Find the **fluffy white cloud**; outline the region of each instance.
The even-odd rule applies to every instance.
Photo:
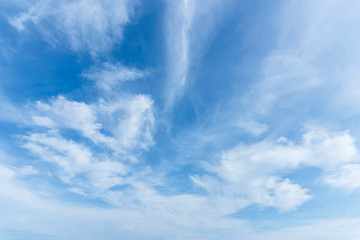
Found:
[[[223,153],[219,164],[209,167],[209,171],[214,173],[214,176],[192,177],[195,183],[204,188],[211,194],[227,196],[234,199],[239,198],[243,198],[250,204],[254,203],[264,207],[269,206],[277,208],[281,211],[285,211],[292,210],[306,201],[311,197],[306,189],[286,178],[284,180],[282,176],[302,166],[313,166],[323,169],[325,172],[335,167],[340,167],[348,163],[357,162],[358,156],[355,141],[347,132],[328,132],[320,128],[313,128],[304,134],[301,143],[297,144],[290,141],[264,141],[250,145],[246,144],[242,144],[230,150]],[[336,174],[331,177],[324,178],[326,182],[331,182],[333,186],[347,186],[345,178]],[[357,176],[356,168],[352,174]]]
[[[51,99],[49,103],[37,102],[33,109],[32,118],[34,124],[40,126],[52,129],[73,129],[77,131],[84,137],[89,139],[96,144],[103,144],[108,147],[117,152],[122,152],[134,148],[146,148],[153,143],[152,136],[154,121],[153,110],[152,106],[153,102],[150,97],[143,95],[130,95],[125,97],[116,99],[108,100],[101,99],[96,103],[89,104],[82,102],[71,101],[62,96]],[[102,134],[103,130],[108,134]]]
[[[51,99],[49,103],[37,102],[35,108],[36,114],[35,112],[32,118],[35,124],[41,126],[47,127],[68,128],[79,130],[84,136],[89,138],[96,142],[101,136],[99,129],[101,128],[101,124],[96,122],[96,109],[94,109],[94,106],[87,104],[83,102],[69,101],[64,96],[59,96],[56,98]]]
[[[71,101],[62,96],[51,99],[47,102],[38,102],[32,106],[30,113],[33,125],[37,126],[35,131],[23,137],[23,147],[42,160],[52,164],[55,168],[51,172],[68,185],[72,192],[100,196],[105,199],[104,191],[114,186],[133,183],[123,179],[132,169],[131,164],[137,161],[136,155],[153,144],[152,136],[154,123],[153,102],[150,97],[143,95],[134,95],[129,94],[113,99],[100,99],[96,102],[90,104],[83,102]]]
[[[256,195],[255,202],[263,206],[271,206],[276,208],[282,211],[289,211],[295,209],[311,198],[308,194],[308,189],[303,189],[300,185],[292,183],[289,179],[284,179],[280,181],[273,177],[270,177],[268,181],[265,185],[268,192],[264,192],[260,191],[260,195],[257,191]]]
[[[20,31],[23,31],[26,27],[26,22],[31,21],[43,35],[46,40],[52,44],[56,45],[65,40],[71,49],[81,52],[85,51],[95,55],[104,51],[111,49],[113,45],[119,42],[122,38],[123,28],[129,21],[136,1],[118,0],[105,0],[101,1],[97,0],[85,0],[67,1],[69,0],[53,1],[46,0],[44,1],[39,1],[35,4],[26,12],[22,13],[8,21]]]
[[[355,140],[347,131],[343,132],[329,132],[321,128],[315,129],[314,128],[303,135],[303,143],[305,147],[310,148],[313,156],[304,163],[307,165],[320,167],[324,169],[329,169],[340,166],[344,164],[360,160],[359,159],[357,148],[355,144]]]

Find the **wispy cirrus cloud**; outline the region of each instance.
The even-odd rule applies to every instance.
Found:
[[[179,2],[169,1],[167,2],[168,6],[167,29],[167,37],[169,65],[170,70],[169,71],[168,93],[169,104],[173,104],[175,100],[182,92],[187,80],[190,61],[189,57],[190,51],[190,30],[193,23],[193,16],[195,9],[195,1],[190,0],[177,1]]]
[[[133,95],[123,99],[116,99],[112,102],[102,100],[97,103],[87,104],[83,102],[71,101],[62,96],[51,99],[49,103],[37,102],[30,113],[33,120],[32,124],[38,127],[36,131],[22,137],[23,141],[23,148],[27,150],[34,156],[53,165],[53,174],[78,193],[94,195],[101,194],[108,189],[117,185],[129,184],[124,178],[132,169],[131,165],[137,162],[137,155],[154,143],[152,137],[154,121],[152,106],[152,101],[149,97],[141,95]],[[71,134],[65,133],[69,130],[76,131]],[[87,140],[92,141],[90,145]]]
[[[123,98],[119,98],[108,100],[101,99],[97,102],[89,104],[83,102],[71,101],[62,96],[57,97],[49,100],[49,103],[37,102],[34,106],[31,115],[32,120],[35,125],[55,130],[72,129],[79,132],[82,136],[90,140],[96,144],[98,143],[103,144],[115,151],[121,152],[134,147],[138,147],[145,148],[152,143],[151,131],[153,130],[154,120],[152,105],[153,101],[148,96],[142,95],[129,95]],[[100,131],[105,131],[109,134],[104,134]]]
[[[358,113],[352,106],[359,101],[358,94],[359,90],[356,85],[357,66],[359,61],[359,53],[360,49],[356,43],[359,39],[358,26],[354,23],[359,20],[359,16],[354,10],[359,6],[355,1],[345,5],[338,1],[321,1],[314,4],[310,1],[291,1],[284,4],[281,17],[279,23],[280,29],[275,47],[264,57],[262,65],[262,79],[254,84],[252,90],[243,99],[244,103],[253,106],[246,111],[255,119],[271,115],[274,109],[285,111],[296,107],[300,112],[311,112],[316,104],[322,109],[321,113],[335,117],[332,112],[337,111],[343,112],[337,118],[345,117]],[[314,114],[314,118],[322,118],[321,114]],[[291,12],[298,12],[295,14],[288,14]],[[311,98],[312,104],[307,101]],[[339,22],[334,19],[341,19]]]
[[[360,176],[360,164],[345,164],[338,168],[336,168],[328,172],[324,179],[325,183],[332,187],[339,189],[344,189],[349,191],[352,192],[360,188],[359,180]]]
[[[203,50],[206,46],[211,35],[211,31],[219,20],[222,12],[221,10],[228,6],[231,1],[222,2],[217,0],[212,0],[205,3],[195,0],[182,0],[180,1],[166,1],[167,5],[167,9],[165,21],[167,49],[166,50],[166,56],[168,64],[167,71],[167,87],[165,88],[166,108],[171,108],[183,94],[189,83],[191,69],[194,64],[201,59]]]
[[[123,83],[127,81],[133,81],[146,76],[148,74],[144,71],[142,71],[135,68],[130,68],[126,67],[121,64],[117,63],[118,64],[112,64],[107,62],[99,66],[93,67],[89,70],[83,73],[83,76],[96,82],[97,87],[106,91],[114,90],[118,87]]]
[[[46,41],[53,45],[63,44],[64,40],[72,50],[79,52],[87,52],[94,56],[105,51],[111,50],[113,46],[121,41],[123,36],[123,27],[128,23],[136,1],[119,0],[113,1],[81,0],[73,1],[62,0],[57,2],[49,1],[35,1],[29,10],[9,19],[9,22],[20,31],[25,31],[27,22],[30,22],[35,25]]]
[[[105,190],[110,187],[121,183],[121,176],[127,173],[127,168],[122,162],[111,160],[104,156],[99,156],[98,154],[94,153],[87,147],[72,140],[65,139],[57,133],[49,132],[47,133],[35,133],[24,137],[25,144],[24,142],[23,148],[27,149],[32,154],[44,161],[55,165],[53,173],[65,183],[73,187],[83,188],[83,190],[88,192],[91,188],[96,189],[95,193],[100,190]],[[98,177],[96,178],[90,177],[96,173]],[[78,180],[80,176],[85,176],[85,178]]]

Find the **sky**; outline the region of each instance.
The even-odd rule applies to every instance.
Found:
[[[208,240],[277,240],[281,239],[304,240],[357,240],[360,233],[360,145],[358,141],[360,134],[360,26],[360,0],[280,0],[276,1],[248,0],[0,0],[0,238],[6,240],[93,240],[97,239],[120,240],[183,240],[187,239]]]

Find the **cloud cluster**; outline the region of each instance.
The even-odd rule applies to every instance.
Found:
[[[104,98],[101,97],[90,103],[71,100],[62,95],[51,98],[46,101],[38,101],[28,106],[28,111],[22,114],[26,117],[26,125],[32,127],[32,131],[22,136],[23,148],[40,160],[51,164],[52,168],[51,173],[67,185],[70,191],[78,194],[99,197],[110,201],[111,196],[107,197],[104,193],[113,187],[120,186],[132,185],[137,181],[129,179],[135,170],[133,165],[139,163],[138,156],[154,144],[153,136],[155,120],[154,115],[153,100],[148,95],[125,93],[111,86],[118,81],[133,80],[145,74],[141,71],[131,72],[131,70],[125,69],[120,65],[107,63],[103,68],[93,68],[83,75],[95,81],[99,91],[103,93]],[[141,175],[140,169],[137,174]],[[107,89],[102,88],[107,85]]]
[[[134,95],[124,99],[118,99],[113,102],[102,100],[98,103],[88,104],[81,102],[71,101],[62,96],[52,99],[49,103],[37,102],[32,113],[33,125],[41,127],[38,131],[24,137],[24,147],[43,160],[57,165],[60,169],[60,177],[67,183],[77,176],[85,173],[92,176],[96,173],[98,178],[94,177],[90,178],[92,186],[95,181],[107,182],[102,188],[106,189],[119,183],[119,176],[127,173],[122,161],[135,161],[137,155],[133,155],[134,151],[148,148],[153,142],[152,135],[154,121],[152,109],[152,101],[149,97],[142,95]],[[87,143],[86,138],[101,150],[94,152],[92,145]],[[66,134],[67,130],[72,130],[75,132]]]
[[[34,105],[32,116],[33,124],[51,129],[72,129],[78,132],[84,137],[96,144],[103,144],[116,152],[125,152],[126,150],[138,147],[146,149],[148,145],[152,144],[152,139],[151,132],[153,128],[154,120],[151,98],[145,95],[132,95],[121,98],[109,100],[101,99],[97,102],[89,104],[82,102],[71,101],[62,96],[51,99],[49,103],[39,102]],[[107,134],[101,133],[106,132]]]
[[[250,204],[254,203],[264,207],[272,206],[282,211],[287,211],[292,210],[311,198],[311,196],[308,189],[304,188],[287,178],[283,178],[283,176],[295,171],[301,167],[316,167],[324,171],[323,181],[331,186],[343,188],[349,188],[353,190],[359,187],[355,180],[359,178],[359,156],[355,144],[355,140],[346,132],[329,132],[320,128],[312,128],[302,136],[302,141],[298,144],[282,138],[277,141],[269,141],[267,140],[250,145],[248,144],[241,144],[234,148],[223,153],[219,164],[212,165],[208,170],[214,174],[200,177],[196,176],[193,177],[194,182],[206,190],[211,194],[222,196],[226,196],[230,199],[244,199]]]
[[[1,226],[24,231],[43,233],[56,239],[89,239],[106,235],[108,239],[117,239],[119,235],[125,238],[136,239],[141,239],[148,236],[152,239],[181,239],[185,238],[208,239],[217,239],[225,237],[229,239],[238,239],[239,234],[246,239],[278,239],[285,236],[296,239],[304,237],[311,239],[335,239],[341,237],[347,237],[344,239],[356,239],[357,227],[359,220],[355,219],[312,221],[299,226],[283,228],[276,230],[268,230],[260,231],[253,229],[243,221],[221,215],[233,210],[234,204],[241,205],[241,201],[229,201],[228,196],[199,197],[194,195],[160,196],[149,188],[139,183],[137,191],[138,195],[127,193],[127,196],[121,196],[117,193],[121,200],[116,208],[109,209],[79,206],[43,196],[29,189],[17,180],[17,171],[0,165],[0,185],[2,190],[0,196],[2,214],[11,213],[7,219],[0,218]],[[270,181],[267,187],[276,186],[275,199],[278,194],[284,197],[276,200],[288,205],[289,195],[293,194],[291,184],[288,180],[278,181]],[[129,199],[141,201],[141,205],[127,205],[130,201],[126,201]],[[326,231],[331,226],[331,231]],[[78,189],[73,189],[75,193]]]

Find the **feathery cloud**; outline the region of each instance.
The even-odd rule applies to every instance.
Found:
[[[87,52],[94,56],[105,51],[111,50],[114,45],[122,40],[123,36],[123,27],[128,23],[136,1],[118,0],[113,1],[81,0],[71,1],[63,0],[55,2],[47,1],[39,1],[30,7],[28,11],[22,13],[17,16],[10,19],[9,22],[20,31],[24,31],[28,21],[33,23],[48,42],[53,45],[62,44],[63,39],[72,50],[79,52]]]

